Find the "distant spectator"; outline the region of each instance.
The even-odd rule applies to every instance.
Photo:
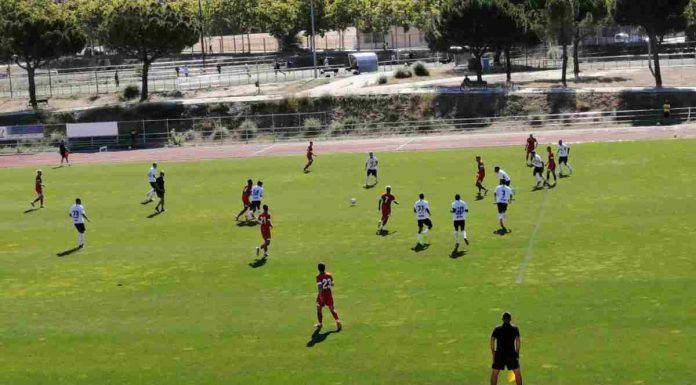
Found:
[[[178,65],[177,67],[176,65],[175,70],[177,78],[180,77],[180,73],[181,69]]]
[[[286,74],[285,72],[281,70],[281,67],[280,62],[276,61],[274,65],[274,70],[276,78],[279,72],[285,76],[286,76]]]
[[[220,64],[216,64],[218,65],[216,66],[218,74],[221,74],[222,70],[222,66]]]
[[[260,83],[258,79],[255,82],[256,91],[256,95],[259,95],[261,92]]]
[[[183,68],[183,72],[185,77],[188,78],[189,74],[189,69],[187,65],[186,64]]]
[[[130,132],[131,146],[130,144],[129,149],[132,149],[136,147],[137,137],[137,131],[136,129],[132,129]]]
[[[212,44],[210,45],[209,46],[209,51],[207,52],[212,53],[213,53],[213,48]]]
[[[665,100],[663,107],[663,115],[664,119],[669,119],[671,116],[671,105],[669,101],[670,100]]]
[[[114,75],[114,79],[116,87],[118,87],[120,86],[120,82],[118,70],[116,70]]]

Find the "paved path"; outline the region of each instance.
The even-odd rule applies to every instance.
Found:
[[[529,132],[473,133],[420,136],[410,136],[324,141],[315,143],[315,149],[319,154],[336,153],[384,152],[407,151],[421,151],[447,149],[523,145]],[[71,160],[74,164],[166,161],[192,161],[209,159],[242,158],[269,156],[305,155],[306,142],[283,142],[281,143],[263,143],[153,149],[99,153],[77,153],[71,155]],[[535,135],[541,143],[555,143],[559,138],[570,143],[651,140],[678,138],[696,138],[696,124],[671,126],[592,128],[538,131]],[[57,152],[26,155],[0,155],[0,168],[31,166],[44,166],[55,165],[60,161]]]

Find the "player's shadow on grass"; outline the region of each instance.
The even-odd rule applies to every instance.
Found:
[[[59,257],[64,257],[72,254],[80,250],[80,247],[74,247],[74,248],[63,251],[56,254]]]
[[[568,178],[572,175],[565,174],[561,174],[560,176],[559,174],[559,179],[563,179]]]
[[[239,227],[253,227],[258,225],[259,224],[255,221],[243,221],[241,222],[237,222],[236,226],[237,225]]]
[[[263,266],[267,263],[267,259],[263,258],[259,259],[257,259],[252,262],[248,264],[251,268],[258,268]]]
[[[158,216],[165,212],[163,211],[155,211],[155,212],[147,216],[148,219],[151,219],[156,217],[157,216]]]
[[[324,342],[328,337],[329,335],[341,332],[338,330],[334,330],[323,332],[318,331],[320,330],[315,330],[312,334],[309,342],[307,342],[306,346],[309,347],[314,347],[316,344]]]
[[[26,210],[22,213],[27,214],[28,214],[33,212],[39,210],[39,208],[31,208],[27,210]]]
[[[508,229],[497,229],[492,233],[500,236],[504,236],[513,232],[511,231],[513,230]]]
[[[480,194],[477,194],[475,199],[477,200],[475,201],[479,201],[484,200],[485,196],[484,198],[484,195]]]
[[[386,237],[390,235],[396,234],[398,232],[396,231],[391,232],[388,230],[378,230],[376,234],[382,237]]]
[[[367,189],[371,189],[376,187],[377,185],[377,183],[373,183],[373,184],[364,185],[363,188],[367,190]]]
[[[430,246],[430,244],[423,244],[417,243],[411,250],[417,253],[427,250]]]
[[[453,250],[449,257],[452,259],[457,259],[467,255],[466,251],[462,250]]]

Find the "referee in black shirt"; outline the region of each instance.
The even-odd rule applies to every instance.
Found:
[[[165,202],[165,189],[164,172],[160,172],[160,176],[156,178],[155,187],[156,185],[156,193],[159,199],[160,200],[155,208],[156,212],[164,212],[165,210],[164,206]]]
[[[522,385],[522,379],[519,362],[519,353],[521,345],[520,335],[518,327],[511,324],[511,313],[505,312],[502,317],[503,323],[495,328],[491,336],[490,345],[493,361],[491,379],[491,385],[497,385],[500,370],[508,369],[514,372],[516,381],[516,385]]]

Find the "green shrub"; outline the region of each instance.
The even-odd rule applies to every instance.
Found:
[[[422,62],[417,62],[412,65],[413,70],[413,73],[417,76],[430,76],[429,70],[427,69],[426,65]]]
[[[315,118],[309,118],[304,121],[304,135],[307,137],[311,137],[319,135],[323,129],[321,121]]]
[[[247,141],[252,139],[257,135],[258,127],[255,121],[248,119],[242,123],[236,131],[238,134],[240,140]]]
[[[126,100],[131,100],[140,97],[141,93],[139,87],[132,85],[126,86],[123,92],[123,99]]]
[[[378,84],[382,85],[387,84],[388,80],[388,78],[384,75],[380,75],[378,79]]]
[[[329,125],[327,134],[330,136],[338,136],[342,135],[345,128],[344,124],[343,123],[339,121],[333,120]]]
[[[411,72],[408,68],[402,67],[397,70],[394,75],[395,78],[400,79],[408,78],[412,77],[412,73]]]
[[[230,132],[228,128],[224,126],[220,125],[216,125],[215,127],[209,136],[209,139],[214,141],[215,140],[221,140],[221,141],[230,136]]]

